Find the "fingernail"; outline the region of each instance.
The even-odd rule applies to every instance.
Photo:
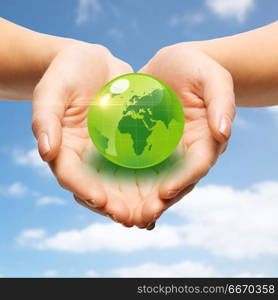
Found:
[[[109,214],[108,212],[108,216],[114,221],[118,223],[119,222],[114,214]]]
[[[149,229],[149,231],[154,229],[156,224],[157,223],[153,222],[149,224],[148,224],[146,228],[148,231]]]
[[[39,152],[42,157],[46,155],[50,150],[49,140],[47,134],[45,133],[43,133],[39,136],[38,140],[38,144]]]
[[[171,199],[178,195],[180,191],[171,191],[167,192],[167,194],[165,198],[166,199]]]
[[[231,131],[231,122],[230,118],[226,115],[222,116],[219,123],[219,127],[218,129],[220,133],[226,137],[226,139],[228,139],[230,135]]]
[[[96,209],[94,208],[99,208],[91,201],[85,200],[83,200],[86,204],[88,207],[92,208]]]
[[[148,224],[150,224],[155,223],[157,219],[161,216],[164,210],[158,213],[154,214],[153,219],[153,221]]]

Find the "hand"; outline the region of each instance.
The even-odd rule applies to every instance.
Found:
[[[103,215],[110,216],[113,220],[121,223],[128,227],[136,225],[142,228],[152,228],[141,218],[140,208],[145,198],[158,196],[155,188],[160,172],[153,168],[147,170],[148,179],[146,182],[141,175],[146,171],[138,171],[130,170],[116,166],[103,159],[99,158],[88,135],[86,118],[88,108],[92,101],[92,97],[106,82],[119,75],[132,72],[131,67],[113,56],[105,47],[77,42],[61,50],[53,60],[35,89],[33,103],[33,130],[38,142],[38,147],[42,158],[47,161],[61,186],[73,193],[77,202],[93,211]]]
[[[200,170],[194,170],[194,164],[188,164],[185,169],[179,169],[178,173],[174,175],[176,179],[181,177],[187,169],[191,176],[196,172],[196,181],[184,187],[179,193],[176,187],[172,188],[172,195],[163,195],[163,185],[171,182],[159,167],[153,167],[147,171],[149,175],[148,180],[144,180],[141,171],[126,170],[120,167],[109,166],[110,179],[106,178],[107,172],[105,164],[93,164],[94,170],[86,170],[87,160],[85,154],[90,152],[93,156],[95,151],[88,136],[86,128],[86,120],[87,108],[91,101],[91,96],[107,81],[118,75],[132,71],[130,67],[116,59],[103,47],[82,44],[71,47],[57,55],[53,62],[35,90],[34,97],[34,113],[33,128],[38,141],[40,152],[43,158],[50,163],[52,169],[61,185],[75,194],[75,199],[81,204],[103,215],[108,215],[114,220],[122,223],[127,226],[137,225],[138,227],[152,229],[155,221],[164,210],[192,189],[195,183],[201,177]],[[211,153],[220,152],[220,145],[212,138],[206,122],[192,122],[199,117],[198,113],[191,122],[187,114],[189,107],[186,103],[187,108],[186,113],[187,124],[185,137],[189,135],[190,122],[200,131],[193,131],[204,137],[203,145],[212,149],[207,154],[209,159]],[[179,151],[183,157],[175,164],[180,165],[185,165],[184,154],[186,149],[186,157],[189,157],[190,151],[181,145]],[[217,65],[219,74],[227,76],[226,71]],[[178,195],[165,202],[165,198],[173,197],[173,190]],[[191,144],[200,145],[202,150],[202,142],[195,142]],[[129,178],[129,183],[124,178],[126,174]],[[196,110],[204,113],[205,108]],[[76,63],[68,64],[69,60]],[[200,119],[205,118],[200,113]],[[170,85],[169,81],[161,78]],[[47,143],[45,134],[49,138]],[[196,147],[191,147],[191,152]],[[146,73],[149,71],[144,67]],[[93,76],[96,72],[98,76]],[[187,141],[188,137],[182,141]]]
[[[185,121],[186,119],[185,131],[178,150],[182,158],[178,163],[180,166],[179,170],[166,176],[162,176],[157,181],[151,195],[145,199],[138,209],[136,215],[141,217],[145,224],[152,224],[163,211],[176,202],[187,193],[193,189],[195,184],[205,175],[215,163],[218,157],[224,150],[231,133],[232,120],[235,114],[235,106],[232,77],[229,72],[208,56],[196,45],[183,43],[164,48],[159,51],[139,72],[152,75],[160,79],[172,87],[179,97],[184,107]]]
[[[106,82],[119,75],[132,72],[132,68],[127,64],[116,58],[105,47],[74,41],[58,52],[54,58],[44,75],[34,90],[33,101],[33,132],[38,141],[38,147],[42,158],[47,161],[62,187],[71,191],[79,203],[99,213],[110,216],[116,220],[123,223],[128,222],[130,215],[129,208],[117,188],[113,190],[113,185],[108,184],[101,179],[100,169],[95,173],[86,169],[86,153],[93,150],[92,143],[88,135],[86,119],[88,107],[91,103],[92,97]]]

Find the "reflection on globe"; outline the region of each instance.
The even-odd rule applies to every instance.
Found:
[[[182,136],[184,128],[184,115],[182,106],[178,98],[171,88],[159,80],[151,76],[138,73],[133,73],[120,76],[114,79],[104,86],[94,98],[90,106],[88,114],[88,128],[90,136],[95,146],[103,156],[114,163],[127,168],[146,168],[157,164],[161,162],[171,155],[177,146]]]

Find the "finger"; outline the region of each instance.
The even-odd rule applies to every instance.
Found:
[[[195,186],[195,184],[193,184],[188,186],[184,189],[177,195],[173,198],[168,200],[164,199],[165,200],[158,198],[160,197],[149,197],[145,202],[142,208],[142,219],[144,220],[146,229],[151,230],[155,227],[155,223],[161,216],[167,209],[177,202],[187,194],[192,191]]]
[[[53,83],[50,87],[50,82],[42,80],[35,90],[33,97],[33,108],[32,129],[35,136],[38,142],[38,146],[39,152],[43,160],[47,161],[51,161],[57,156],[61,144],[62,134],[61,124],[61,120],[64,114],[65,108],[65,102],[64,100],[66,96],[62,90],[58,88],[57,84]]]
[[[110,66],[109,79],[110,80],[114,79],[114,78],[124,74],[132,73],[134,72],[132,68],[128,63],[124,62],[117,58],[113,56],[112,59],[113,60]]]
[[[116,222],[120,223],[127,227],[132,227],[133,225],[131,218],[131,213],[127,204],[126,203],[125,198],[122,193],[119,189],[116,183],[111,183],[113,182],[107,183],[103,185],[105,185],[105,188],[107,192],[107,196],[108,198],[107,203],[105,208],[107,213],[110,217],[112,219]]]
[[[140,194],[140,198],[137,204],[134,209],[133,220],[134,223],[137,227],[142,228],[146,228],[147,222],[142,217],[142,208],[145,202],[151,194],[154,198],[154,195],[157,195],[158,188],[159,176],[158,172],[156,172],[154,168],[152,168],[147,170],[136,170],[136,183],[138,190]]]
[[[131,212],[128,207],[127,202],[120,188],[120,182],[117,177],[116,173],[118,167],[111,164],[106,164],[102,163],[98,165],[98,175],[106,192],[107,198],[107,203],[105,207],[106,212],[110,217],[112,219],[116,222],[122,223],[124,225],[128,227],[134,226],[133,225],[130,219],[131,219]]]
[[[58,181],[62,187],[70,191],[80,198],[87,201],[92,205],[97,208],[102,208],[106,206],[107,200],[106,194],[102,186],[99,182],[97,178],[93,173],[86,169],[76,152],[68,148],[61,147],[58,157],[54,161],[49,164],[51,168]]]
[[[150,231],[154,229],[156,224],[156,222],[154,222],[152,223],[145,228],[149,231]]]
[[[101,215],[110,217],[113,221],[121,223],[128,227],[132,227],[126,225],[125,222],[128,224],[127,221],[129,216],[123,201],[120,197],[122,195],[116,195],[116,197],[115,198],[115,194],[113,190],[108,193],[112,199],[107,201],[107,203],[105,207],[100,207],[100,208],[95,205],[90,201],[82,199],[74,194],[74,199],[81,205],[92,211],[97,213]]]
[[[143,204],[140,212],[141,214],[141,228],[145,228],[147,229],[151,227],[151,229],[153,225],[156,221],[162,214],[166,208],[164,200],[160,199],[157,190],[157,192],[150,195],[149,196]]]
[[[139,73],[147,73],[146,69],[147,70],[146,64],[145,66],[144,66],[137,71]]]
[[[228,144],[229,143],[223,143],[225,144],[221,144],[220,147],[220,154],[222,154],[226,151]]]
[[[169,86],[173,87],[173,82],[178,82],[175,79],[169,80],[169,74],[168,74],[170,70],[168,68],[167,70],[167,65],[159,63],[154,62],[154,59],[156,58],[153,58],[146,63],[142,68],[138,70],[138,73],[148,74],[152,76],[156,77],[160,79],[169,85]],[[176,71],[176,70],[177,69],[173,70]]]
[[[125,226],[129,227],[134,226],[134,213],[135,209],[140,201],[141,201],[141,196],[138,187],[136,183],[136,174],[135,170],[131,169],[128,169],[119,167],[114,174],[114,182],[117,182],[118,188],[118,190],[121,194],[123,201],[128,209],[129,212],[128,217],[124,223]]]
[[[197,183],[194,183],[188,186],[177,195],[173,198],[168,201],[165,202],[165,209],[167,209],[171,207],[173,205],[179,201],[185,196],[192,191],[195,187]]]
[[[219,144],[209,137],[208,139],[201,139],[197,141],[189,147],[184,158],[180,161],[176,162],[178,163],[177,170],[174,175],[169,176],[162,181],[159,188],[160,192],[159,193],[161,199],[172,199],[188,186],[198,181],[207,174],[209,170],[214,164],[218,156],[219,150]]]
[[[204,89],[203,93],[205,102],[208,110],[208,123],[212,133],[214,137],[218,142],[222,143],[226,143],[229,138],[231,134],[232,124],[235,114],[235,100],[233,88],[233,81],[231,76],[226,70],[213,68],[211,71],[208,70],[203,79],[203,83]]]
[[[103,209],[99,208],[98,208],[95,206],[91,204],[91,202],[85,200],[80,198],[77,196],[73,194],[73,196],[76,202],[81,205],[90,210],[104,216],[108,216],[107,215],[104,211]]]

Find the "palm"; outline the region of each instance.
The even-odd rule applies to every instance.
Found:
[[[211,64],[222,75],[222,71],[209,60],[199,55],[194,62],[195,52],[190,51],[186,61],[186,55],[182,55],[182,63],[175,53],[169,56],[166,51],[166,59],[160,55],[149,62],[142,72],[151,74],[161,79],[175,90],[182,102],[184,109],[186,124],[184,134],[175,155],[159,165],[143,170],[129,170],[110,163],[99,156],[88,135],[86,117],[91,98],[106,82],[119,75],[132,72],[131,67],[105,52],[104,54],[93,46],[81,45],[60,54],[49,68],[39,84],[37,96],[42,101],[34,101],[35,110],[44,112],[44,108],[50,107],[47,99],[55,99],[57,95],[45,97],[49,91],[49,85],[58,87],[54,92],[59,95],[60,106],[56,113],[60,115],[60,121],[52,131],[57,134],[60,125],[62,129],[62,140],[56,135],[56,148],[55,159],[49,164],[61,185],[72,192],[79,203],[94,211],[104,215],[108,215],[113,219],[127,226],[152,227],[152,223],[160,216],[162,212],[191,190],[194,186],[208,171],[215,162],[220,152],[220,145],[212,136],[208,120],[208,108],[204,93],[204,81],[198,75],[204,75]],[[53,122],[48,123],[53,125],[56,117],[52,118]],[[54,152],[48,156],[54,156]]]
[[[127,189],[115,180],[110,181],[107,177],[103,166],[98,166],[88,163],[88,153],[92,157],[97,154],[88,135],[86,117],[87,119],[87,111],[91,101],[92,96],[107,82],[113,78],[122,74],[132,72],[131,67],[113,56],[97,46],[85,44],[80,44],[65,50],[56,57],[50,66],[36,89],[36,98],[40,99],[44,99],[49,90],[49,86],[55,86],[55,97],[59,96],[59,112],[62,116],[60,120],[62,138],[55,159],[51,160],[50,167],[61,185],[72,192],[78,202],[99,213],[113,217],[114,219],[127,225],[133,225],[131,219],[132,209],[136,204],[136,197],[131,197],[129,191],[134,195],[134,191],[131,192],[129,186]],[[40,101],[34,101],[35,111],[43,111],[45,106],[49,107],[49,101],[46,105]],[[48,95],[48,99],[55,98]],[[53,105],[57,106],[57,101]]]
[[[141,217],[141,222],[137,219],[135,223],[148,224],[152,220],[157,219],[161,214],[164,211],[193,189],[196,183],[206,174],[209,169],[215,162],[218,156],[219,150],[219,145],[212,136],[208,125],[207,114],[207,110],[203,100],[188,88],[188,91],[181,96],[181,93],[178,93],[184,106],[184,111],[186,123],[184,134],[177,150],[178,155],[174,166],[166,172],[157,173],[153,180],[153,185],[137,210],[136,215]],[[180,187],[175,191],[167,188],[171,185],[170,181]],[[176,195],[170,199],[166,199],[169,192]]]
[[[65,188],[71,190],[75,195],[78,202],[94,211],[111,217],[115,220],[130,226],[134,225],[134,215],[136,210],[146,196],[152,192],[150,186],[150,179],[147,184],[140,184],[141,180],[140,171],[130,170],[117,166],[101,158],[92,143],[88,135],[86,117],[87,115],[88,105],[80,105],[80,100],[74,100],[65,112],[62,122],[62,143],[60,151],[57,157],[51,164],[53,171],[57,175],[60,182]],[[151,177],[153,181],[156,174],[154,170],[149,169],[148,174],[153,173]],[[83,96],[82,103],[89,103]],[[139,225],[140,220],[136,223]]]
[[[196,183],[204,176],[205,176],[216,161],[226,143],[220,144],[212,134],[209,119],[209,105],[205,87],[209,81],[208,70],[213,70],[215,77],[224,82],[223,89],[226,88],[225,92],[233,89],[228,78],[226,83],[227,74],[218,64],[197,51],[193,51],[181,48],[170,47],[164,49],[157,54],[141,71],[159,78],[173,88],[179,97],[184,107],[184,113],[186,122],[184,134],[178,148],[179,158],[177,162],[177,167],[167,174],[160,176],[157,182],[157,197],[153,195],[146,198],[141,208],[141,213],[142,217],[145,221],[154,220],[165,210],[176,202],[193,189]],[[217,91],[218,86],[213,88],[213,92]]]
[[[204,162],[204,158],[206,158],[206,166],[204,167],[210,168],[214,164],[219,153],[219,145],[212,135],[209,127],[208,120],[208,114],[206,106],[204,100],[194,91],[190,90],[190,86],[187,93],[183,93],[183,96],[179,95],[182,101],[185,109],[185,114],[186,126],[182,141],[183,141],[183,146],[188,156],[193,155],[199,159],[199,163]]]
[[[78,202],[94,211],[111,217],[115,220],[129,226],[136,225],[140,227],[145,227],[155,219],[167,208],[183,196],[189,184],[171,201],[166,201],[161,194],[161,187],[163,188],[164,182],[168,182],[170,177],[179,178],[178,172],[184,172],[184,167],[188,167],[187,160],[192,154],[199,163],[210,154],[210,158],[207,164],[213,164],[217,157],[217,144],[210,132],[207,120],[207,112],[204,102],[189,86],[188,91],[180,96],[185,109],[186,129],[178,149],[178,159],[175,163],[179,168],[172,167],[172,171],[166,164],[144,170],[128,170],[110,163],[100,158],[88,135],[86,119],[90,99],[86,94],[90,95],[92,91],[85,91],[68,106],[62,121],[62,141],[61,150],[57,158],[52,164],[54,173],[58,174],[60,183],[75,194]],[[191,178],[192,183],[196,183],[200,179],[198,174],[196,178]],[[195,173],[188,170],[188,173],[191,177]]]

